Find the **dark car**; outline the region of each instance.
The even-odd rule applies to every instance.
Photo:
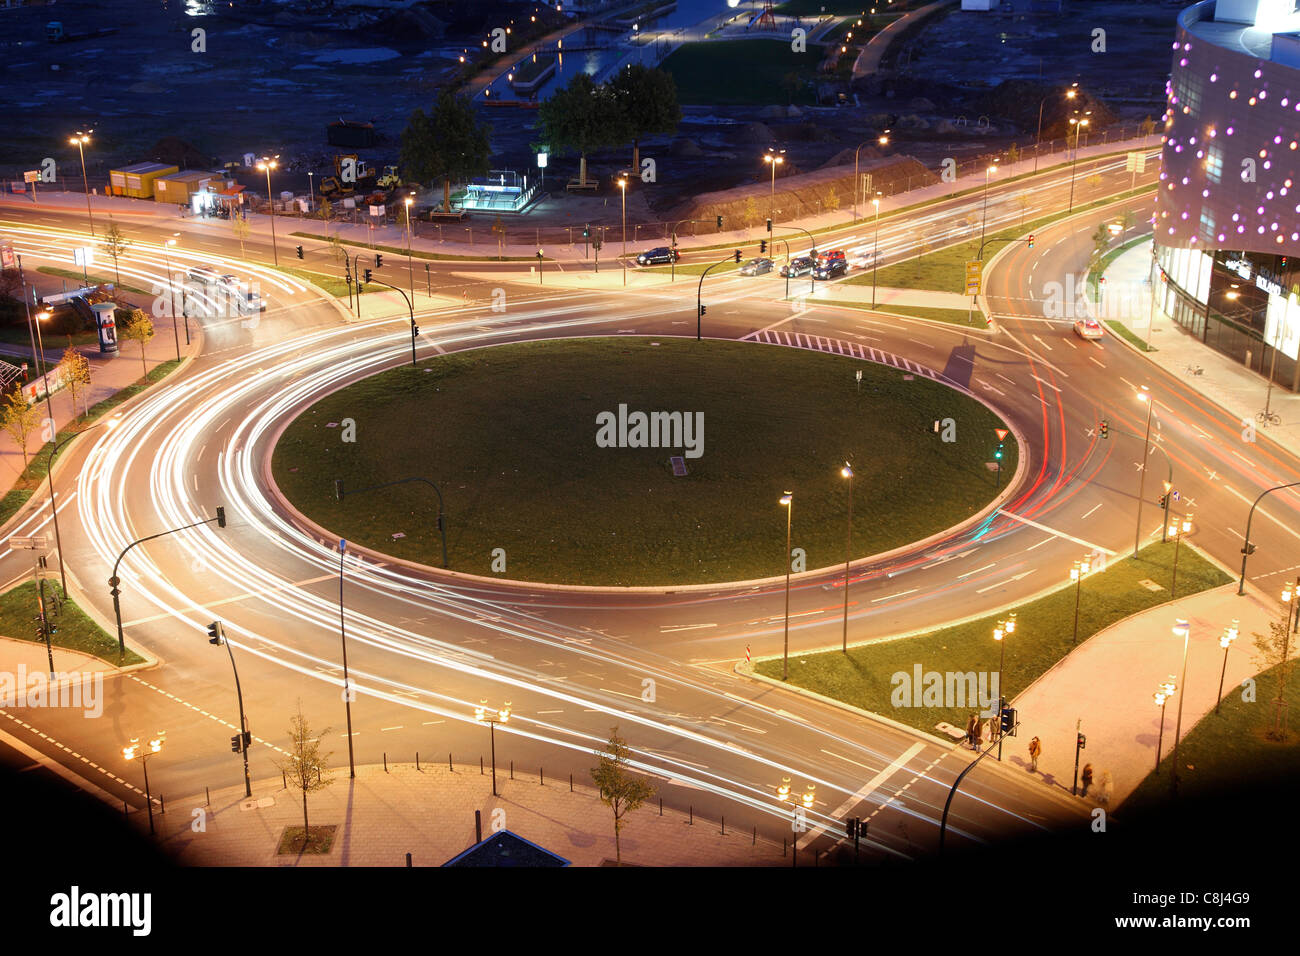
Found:
[[[762,257],[750,259],[742,265],[738,271],[742,275],[763,275],[773,270],[773,259]]]
[[[811,257],[804,256],[791,259],[788,263],[782,266],[780,270],[780,275],[794,277],[801,276],[812,272],[815,267],[816,263]]]
[[[845,275],[847,271],[847,262],[842,258],[826,258],[819,261],[813,272],[813,278],[819,280],[826,280]]]
[[[676,250],[669,247],[659,247],[637,254],[636,260],[637,264],[642,265],[665,264],[679,261],[680,257]]]

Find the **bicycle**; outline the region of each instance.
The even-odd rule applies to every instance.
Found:
[[[1269,410],[1259,412],[1255,417],[1257,421],[1265,426],[1270,425],[1281,425],[1281,417],[1277,413]]]

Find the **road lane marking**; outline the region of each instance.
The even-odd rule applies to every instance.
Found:
[[[840,806],[830,813],[830,817],[838,819],[846,811],[864,800],[925,748],[923,743],[914,743],[896,759],[876,774],[860,789],[845,800]],[[825,826],[817,823],[796,840],[796,845],[806,845],[826,830]]]
[[[999,509],[997,513],[1037,529],[1086,547],[1113,556],[1118,553],[1114,551],[1073,536],[1018,515]]]
[[[1034,374],[1033,378],[1042,384],[1047,386],[1058,392],[1061,392],[1061,388]]]
[[[878,603],[907,595],[915,592],[920,589],[915,588],[892,595],[876,599],[875,599],[870,603]]]

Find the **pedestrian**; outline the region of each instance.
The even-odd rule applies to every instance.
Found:
[[[1093,766],[1089,763],[1084,766],[1082,773],[1082,788],[1081,795],[1086,797],[1093,782]]]
[[[1108,805],[1113,793],[1113,778],[1110,770],[1104,770],[1101,776],[1099,786],[1100,791],[1099,798],[1100,803]]]
[[[976,714],[973,711],[968,718],[966,730],[966,741],[973,749],[977,749],[976,739],[978,723]]]
[[[983,740],[983,724],[977,715],[973,717],[974,723],[974,748],[977,752],[982,746]]]
[[[1035,736],[1030,740],[1028,748],[1030,759],[1029,772],[1036,772],[1039,758],[1041,754],[1041,743],[1039,737]]]

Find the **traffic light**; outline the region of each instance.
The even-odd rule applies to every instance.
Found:
[[[769,234],[772,232],[773,226],[772,219],[767,217],[766,222],[766,230]]]
[[[1109,424],[1107,420],[1101,420],[1100,425],[1100,439],[1108,439]]]
[[[1000,727],[1003,735],[1014,735],[1016,723],[1016,709],[1003,706],[1001,709],[1001,716]]]
[[[364,270],[364,282],[368,283],[371,282],[372,276],[372,271],[369,267]]]
[[[767,240],[760,240],[760,254],[766,254],[767,250]]]
[[[850,838],[854,838],[858,836],[860,832],[860,818],[846,818],[846,835]]]
[[[412,335],[414,336],[419,334],[419,327],[413,321],[411,328]]]
[[[1034,234],[1029,234],[1027,242],[1028,248],[1033,248],[1034,244]]]
[[[1161,494],[1159,501],[1159,506],[1161,510],[1167,510],[1168,504],[1168,494]]]
[[[380,268],[383,264],[383,258],[382,254],[375,254],[374,258],[375,260],[375,268]]]
[[[1079,751],[1086,748],[1086,736],[1082,733],[1078,733],[1077,736],[1076,746]]]
[[[230,737],[231,747],[231,752],[236,753],[241,753],[241,735],[237,734]]]
[[[296,245],[296,254],[298,259],[304,259],[304,251],[302,245]]]
[[[742,254],[741,250],[737,249],[733,252],[734,257],[734,261],[737,263],[741,262],[742,258]]]
[[[1003,458],[1004,447],[1002,443],[999,443],[995,452],[995,459],[999,461]]]
[[[218,506],[216,509],[216,518],[219,528],[226,528],[226,516],[224,506]]]
[[[1256,546],[1252,543],[1247,543],[1241,550],[1240,548],[1242,554],[1247,556],[1253,554],[1256,550]]]
[[[243,745],[245,750],[247,750],[251,744],[251,732],[245,731],[244,730],[243,735]]]
[[[723,228],[723,217],[719,214],[716,218],[716,226],[719,231]]]
[[[706,314],[706,306],[702,304],[699,307],[699,316],[702,317]]]
[[[209,644],[218,645],[223,641],[224,633],[222,622],[218,621],[214,621],[208,625],[207,631],[209,638]]]
[[[590,238],[590,224],[585,224],[583,228],[582,234],[584,239]]]

